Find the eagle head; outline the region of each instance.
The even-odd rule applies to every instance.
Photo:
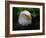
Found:
[[[28,26],[26,25],[31,24],[32,17],[30,12],[26,10],[22,11],[21,11],[18,19],[18,23],[24,26]]]

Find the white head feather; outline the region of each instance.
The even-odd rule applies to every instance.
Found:
[[[28,26],[26,25],[31,24],[31,20],[27,20],[27,18],[23,15],[31,15],[31,13],[29,11],[25,10],[21,12],[20,11],[19,20],[18,18],[18,23],[24,26],[24,25]]]

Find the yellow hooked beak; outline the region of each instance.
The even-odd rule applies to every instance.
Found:
[[[24,15],[26,16],[28,20],[32,20],[32,16],[30,15]]]

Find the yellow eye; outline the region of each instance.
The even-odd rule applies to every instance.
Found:
[[[30,15],[25,15],[28,20],[32,20],[32,16]]]

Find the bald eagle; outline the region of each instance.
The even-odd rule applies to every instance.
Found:
[[[30,12],[26,10],[22,11],[21,11],[18,19],[18,23],[22,25],[23,26],[28,26],[28,24],[31,24],[32,17]]]
[[[14,23],[13,30],[33,30],[31,29],[35,30],[33,29],[39,29],[40,26],[39,25],[40,21],[39,23],[39,15],[35,17],[33,16],[32,15],[29,11],[25,10],[23,11],[21,11],[20,14],[17,15],[19,15],[16,22],[14,19]],[[14,18],[15,18],[15,17],[14,16]]]

